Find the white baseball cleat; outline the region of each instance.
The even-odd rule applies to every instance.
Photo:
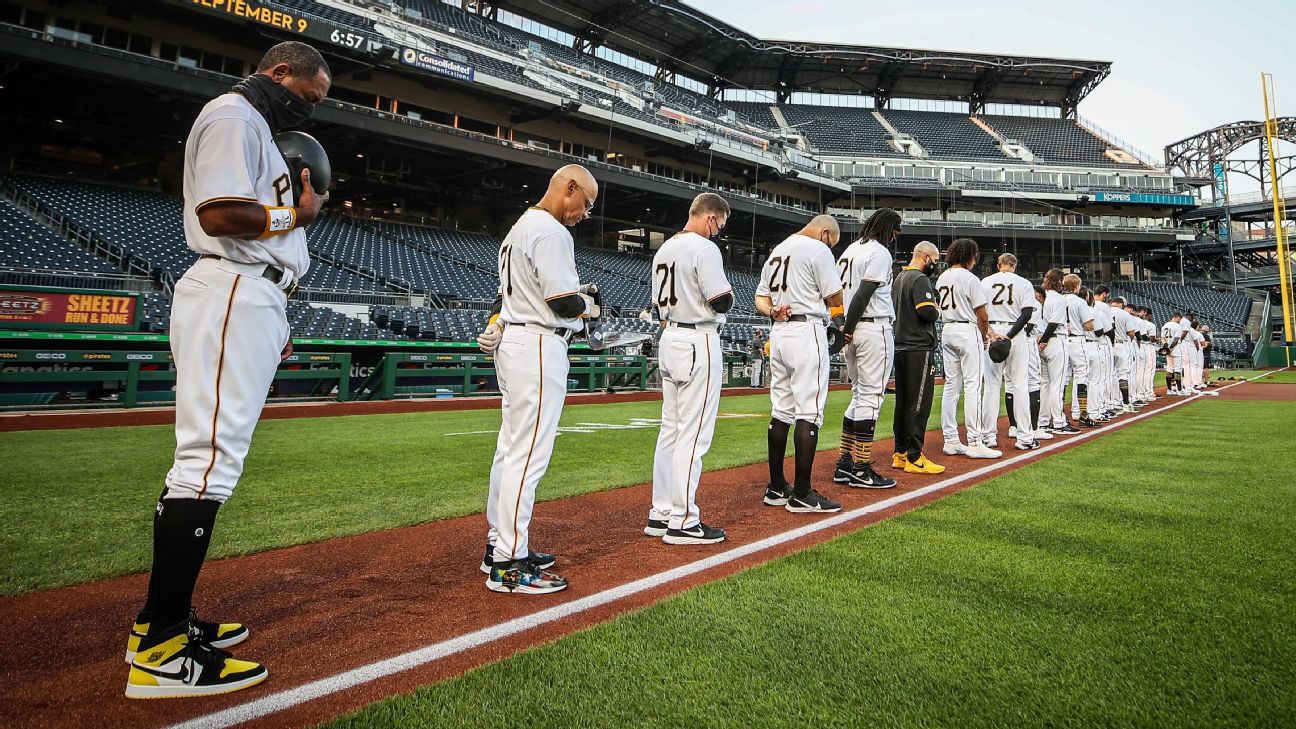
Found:
[[[1016,438],[1017,434],[1017,430],[1016,426],[1011,426],[1008,430],[1007,434],[1009,438]]]
[[[1035,440],[1049,440],[1054,439],[1055,436],[1052,433],[1045,429],[1042,428],[1034,432]]]
[[[957,441],[951,442],[944,442],[943,451],[944,455],[962,455],[967,453],[968,447]]]
[[[974,444],[967,447],[965,453],[969,458],[982,459],[994,459],[1002,456],[1002,452],[997,450],[991,449],[981,444]]]

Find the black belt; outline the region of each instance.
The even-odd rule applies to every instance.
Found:
[[[886,322],[890,320],[888,317],[861,317],[858,322]]]
[[[273,265],[267,264],[262,274],[263,277],[278,286],[284,277],[284,270],[279,267]],[[295,279],[284,292],[287,298],[291,298],[297,291],[300,283]],[[204,259],[225,260],[221,256],[213,254],[204,254],[200,257]]]
[[[798,314],[798,315],[790,315],[787,321],[796,322],[804,322],[811,321],[821,323],[825,322],[822,317],[815,315],[810,315]]]
[[[972,323],[971,321],[967,320],[950,320],[943,323],[949,324],[952,323]]]
[[[1017,323],[1014,321],[990,321],[989,324],[1011,325]]]

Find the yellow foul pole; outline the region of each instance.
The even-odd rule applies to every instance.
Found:
[[[1285,226],[1286,218],[1285,206],[1278,178],[1276,161],[1278,140],[1276,105],[1273,90],[1273,76],[1262,72],[1261,77],[1265,109],[1265,131],[1267,142],[1270,172],[1270,188],[1273,199],[1273,209],[1277,249],[1285,348],[1291,347],[1293,343],[1292,286],[1290,278],[1291,271]]]

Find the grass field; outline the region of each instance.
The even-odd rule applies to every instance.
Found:
[[[1296,404],[1212,400],[1193,403],[860,532],[709,585],[442,684],[383,701],[330,725],[336,727],[700,726],[1083,726],[1290,725],[1296,710],[1296,624],[1291,619],[1296,592],[1296,470],[1292,458],[1255,458],[1254,453],[1291,453],[1290,424],[1296,421]]]
[[[266,420],[258,426],[244,476],[233,499],[224,508],[211,546],[211,557],[222,557],[482,512],[499,416],[497,410]],[[0,489],[0,594],[9,594],[148,570],[151,547],[151,513],[171,460],[174,443],[171,426],[132,427],[0,433],[0,452],[7,454]],[[538,492],[539,501],[648,482],[657,429],[653,426],[560,435],[549,471]],[[751,417],[720,418],[706,468],[712,470],[764,461],[769,402],[767,394],[723,398],[720,414]],[[587,422],[626,427],[635,418],[660,418],[659,401],[571,406],[564,410],[562,426],[576,427]],[[835,449],[840,433],[840,418],[850,393],[831,392],[819,447]],[[890,399],[877,428],[878,439],[891,437]]]

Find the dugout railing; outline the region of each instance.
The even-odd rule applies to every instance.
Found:
[[[173,403],[176,373],[168,351],[96,350],[51,349],[0,349],[0,408],[82,404],[86,405],[134,407],[140,405]],[[299,390],[298,396],[335,399],[342,403],[350,399],[351,354],[347,352],[296,352],[283,361],[275,375],[272,391],[284,388]],[[83,398],[74,401],[67,396],[72,392],[83,393]],[[295,386],[286,383],[302,383]]]
[[[358,399],[383,400],[405,397],[443,396],[448,397],[488,393],[495,391],[495,367],[493,357],[485,354],[453,354],[390,352],[384,354],[373,374],[356,395]],[[569,354],[568,391],[592,392],[610,389],[646,390],[650,372],[648,358],[639,355]]]

